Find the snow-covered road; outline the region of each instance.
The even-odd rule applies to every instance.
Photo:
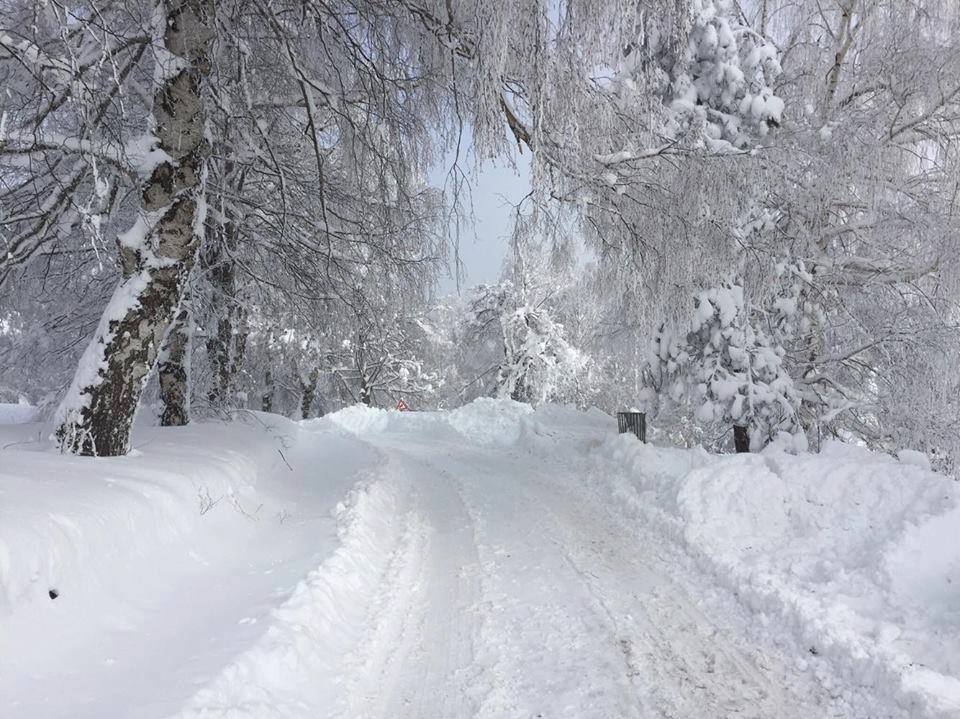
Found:
[[[833,715],[827,694],[804,673],[792,669],[769,648],[755,647],[737,632],[745,618],[732,601],[712,619],[704,613],[705,580],[692,573],[670,543],[651,531],[643,532],[590,490],[590,477],[604,471],[587,452],[603,435],[595,424],[544,426],[535,441],[499,446],[414,417],[391,421],[388,429],[361,434],[380,461],[368,491],[382,493],[397,525],[361,545],[377,577],[349,596],[339,594],[340,574],[323,572],[309,581],[312,596],[326,608],[345,600],[353,613],[347,641],[328,646],[322,633],[315,636],[320,645],[298,646],[297,632],[278,631],[289,639],[253,649],[192,701],[188,716],[332,716],[353,718],[560,717],[813,717]],[[302,629],[321,619],[312,608],[300,605],[280,621]]]
[[[703,587],[680,582],[681,560],[655,532],[640,532],[589,490],[587,478],[599,470],[585,451],[597,439],[588,427],[565,426],[552,428],[553,437],[506,448],[473,445],[461,439],[388,432],[373,440],[398,468],[411,489],[413,506],[428,540],[417,545],[420,554],[405,560],[416,564],[417,587],[413,593],[391,580],[379,587],[381,615],[393,618],[373,628],[348,717],[826,717],[829,700],[803,674],[789,671],[777,657],[736,637],[736,611],[712,621],[696,604]],[[584,452],[570,452],[571,444],[581,444]]]
[[[774,626],[758,631],[758,619],[659,528],[639,521],[612,498],[610,479],[625,469],[597,449],[612,430],[608,418],[569,412],[527,423],[505,416],[357,413],[305,424],[274,468],[231,507],[205,513],[200,528],[139,551],[138,558],[79,573],[97,586],[64,584],[62,597],[47,604],[25,603],[0,632],[0,714],[4,717],[124,717],[418,719],[571,717],[586,718],[852,717],[907,716],[900,710],[878,713],[874,687],[858,687],[811,669],[803,655]],[[46,453],[40,461],[62,461]]]
[[[583,488],[582,478],[592,469],[585,463],[572,466],[548,455],[516,448],[496,452],[459,443],[407,439],[386,438],[379,444],[412,479],[415,507],[430,540],[419,545],[417,589],[412,595],[389,581],[380,588],[382,606],[394,620],[376,628],[351,716],[378,717],[812,717],[825,711],[814,688],[787,673],[775,658],[730,636],[730,628],[710,620],[697,607],[690,590],[666,575],[662,543],[654,536],[638,537]]]

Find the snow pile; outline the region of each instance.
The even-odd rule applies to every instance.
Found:
[[[367,406],[363,404],[356,404],[326,415],[322,418],[304,421],[301,425],[310,429],[318,430],[337,429],[361,436],[369,434],[400,433],[432,433],[449,427],[446,423],[447,412],[423,411],[402,411]]]
[[[446,418],[450,426],[465,438],[477,444],[502,446],[515,443],[520,438],[523,418],[532,415],[533,411],[530,405],[507,399],[479,398],[470,403],[447,413]]]
[[[960,711],[960,522],[957,483],[918,466],[917,458],[907,453],[903,461],[840,443],[827,444],[822,453],[792,455],[774,447],[760,455],[709,456],[706,452],[656,448],[622,436],[606,443],[603,448],[629,469],[628,477],[614,478],[611,488],[617,499],[647,520],[654,518],[760,615],[758,620],[788,626],[813,663],[817,656],[829,660],[834,670],[855,683],[879,686],[913,715],[945,716]]]
[[[323,564],[300,581],[287,601],[269,614],[269,627],[255,646],[235,659],[208,686],[199,691],[180,716],[230,719],[305,716],[349,716],[350,693],[343,686],[346,666],[356,662],[357,648],[364,640],[361,629],[371,622],[377,590],[386,575],[416,564],[403,561],[419,552],[425,537],[415,514],[404,510],[401,486],[389,480],[390,471],[380,470],[359,482],[335,510],[340,546]],[[414,584],[415,577],[407,577],[403,583]]]
[[[381,409],[360,404],[356,404],[327,415],[320,419],[304,421],[305,426],[319,428],[331,425],[355,434],[380,433],[388,429],[390,421],[391,411]]]
[[[280,416],[243,412],[231,423],[196,423],[184,428],[139,427],[135,434],[135,453],[121,458],[86,458],[59,454],[46,439],[51,431],[42,425],[0,426],[0,646],[0,713],[3,717],[70,716],[79,719],[120,716],[165,717],[178,711],[234,659],[245,654],[271,629],[269,607],[296,605],[300,581],[348,541],[359,553],[363,543],[351,540],[361,506],[364,522],[394,508],[374,499],[378,492],[357,490],[338,510],[338,503],[383,457],[368,445],[336,431],[313,432]],[[368,552],[356,555],[360,572],[371,558]]]
[[[3,499],[0,503],[0,617],[11,614],[24,604],[47,601],[50,590],[66,593],[80,587],[89,593],[97,583],[107,591],[120,567],[139,561],[160,546],[184,537],[204,521],[202,516],[218,505],[253,505],[253,485],[264,464],[279,461],[273,441],[252,427],[193,427],[191,432],[170,430],[161,439],[152,433],[140,450],[127,457],[94,459],[63,455],[46,447],[44,442],[18,443],[0,451],[0,484]]]
[[[929,457],[924,453],[919,451],[903,449],[897,452],[897,457],[901,463],[906,464],[913,465],[925,470],[931,470],[931,463]]]

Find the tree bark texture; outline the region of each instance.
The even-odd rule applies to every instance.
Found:
[[[162,426],[186,426],[189,422],[189,369],[192,328],[192,320],[186,296],[167,336],[158,364],[158,373],[161,401],[163,405],[160,421]]]
[[[165,153],[143,183],[140,214],[133,228],[119,239],[122,279],[82,360],[68,395],[58,411],[58,436],[62,450],[89,456],[116,456],[128,453],[133,420],[146,380],[157,360],[159,350],[181,300],[186,279],[194,263],[202,231],[204,179],[209,148],[204,136],[203,84],[209,68],[208,45],[213,37],[214,9],[212,0],[164,0],[157,11],[163,26],[158,29],[156,83],[152,120],[156,149]]]
[[[372,407],[373,405],[373,394],[372,389],[369,385],[367,375],[361,370],[359,378],[360,383],[359,394],[359,398],[360,402],[367,406]]]
[[[271,369],[268,367],[265,372],[264,381],[264,389],[261,401],[261,410],[268,413],[273,411],[274,398],[275,392],[275,385]]]
[[[316,390],[320,375],[319,367],[314,367],[310,372],[306,380],[302,382],[301,387],[302,391],[301,406],[301,415],[302,419],[309,419],[310,413],[316,394]]]
[[[216,408],[230,405],[235,399],[235,380],[243,365],[247,336],[245,311],[238,295],[235,254],[239,245],[240,231],[236,218],[230,217],[221,224],[216,225],[207,251],[203,253],[207,273],[213,292],[211,299],[216,315],[217,328],[207,341],[207,352],[213,373],[213,379],[208,395],[209,403]],[[230,180],[238,195],[243,186],[242,176]],[[228,167],[224,174],[230,177],[233,173],[233,167]]]

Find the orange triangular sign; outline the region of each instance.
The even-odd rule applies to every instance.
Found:
[[[397,401],[396,409],[399,411],[410,411],[409,407],[402,398]]]

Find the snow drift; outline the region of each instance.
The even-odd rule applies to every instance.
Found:
[[[290,597],[267,618],[268,628],[256,645],[228,664],[214,681],[200,691],[178,717],[255,719],[321,716],[348,716],[348,698],[343,689],[344,665],[353,661],[353,652],[362,639],[359,631],[371,610],[370,603],[383,576],[403,563],[397,559],[414,552],[422,540],[415,516],[404,511],[401,489],[379,472],[362,479],[334,509],[340,546],[324,563],[297,584]]]
[[[0,425],[0,648],[0,713],[5,717],[69,716],[78,719],[112,716],[165,716],[176,712],[234,657],[245,653],[270,628],[269,607],[296,599],[298,582],[346,541],[337,534],[344,521],[335,508],[376,458],[363,443],[328,432],[317,434],[279,416],[244,413],[232,423],[197,423],[185,428],[139,428],[132,455],[115,458],[87,458],[60,454],[50,446],[48,425]]]
[[[306,425],[315,428],[335,427],[359,435],[390,432],[440,433],[456,436],[483,445],[508,445],[517,441],[521,435],[524,418],[530,417],[534,411],[530,405],[506,399],[479,398],[468,404],[450,411],[404,412],[354,405],[316,420],[309,420]]]
[[[239,505],[247,500],[253,506],[255,480],[278,458],[270,440],[264,441],[252,427],[211,425],[190,433],[180,430],[166,431],[161,438],[150,437],[132,456],[108,459],[92,459],[63,455],[48,448],[46,442],[21,443],[3,453],[0,472],[3,501],[0,505],[0,613],[11,614],[24,604],[48,599],[50,589],[70,593],[75,586],[88,589],[94,581],[109,586],[117,565],[138,561],[160,546],[184,537],[204,521],[202,516],[216,503]]]

